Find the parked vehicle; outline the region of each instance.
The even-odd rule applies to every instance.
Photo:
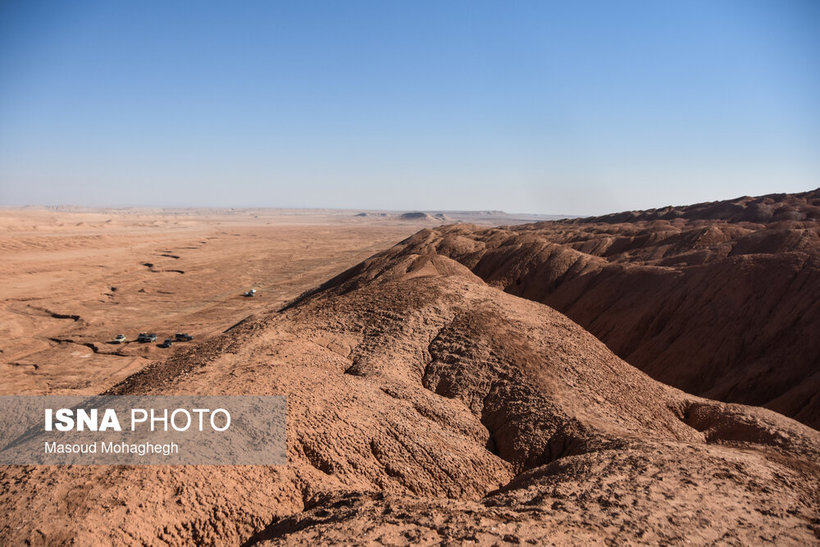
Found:
[[[158,345],[158,347],[163,348],[168,348],[172,346],[173,340],[170,338],[166,338],[162,343]]]
[[[118,344],[126,341],[126,336],[123,334],[119,334],[114,337],[113,342]]]
[[[148,343],[156,341],[157,337],[158,336],[154,333],[140,333],[138,337],[137,341],[143,343]]]
[[[250,289],[243,294],[244,297],[254,297],[256,293],[256,290],[254,289]]]
[[[179,342],[182,342],[189,341],[193,340],[193,336],[190,335],[186,333],[176,333],[175,336],[175,340]]]

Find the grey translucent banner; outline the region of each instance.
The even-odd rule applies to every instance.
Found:
[[[286,401],[284,396],[105,396],[89,397],[67,396],[0,396],[0,464],[89,465],[175,465],[198,464],[235,465],[277,465],[286,463]]]

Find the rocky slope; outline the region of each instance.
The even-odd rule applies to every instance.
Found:
[[[492,286],[557,309],[594,334],[623,359],[658,380],[696,394],[725,401],[765,406],[793,417],[816,428],[820,427],[820,212],[820,190],[800,194],[768,196],[567,221],[548,222],[504,228],[482,228],[460,225],[423,231],[387,252],[392,259],[411,254],[444,256],[456,260]]]
[[[231,544],[420,543],[471,541],[480,543],[696,542],[809,544],[820,539],[820,433],[771,411],[701,399],[657,382],[614,355],[604,344],[556,310],[490,286],[463,264],[431,249],[442,233],[427,231],[343,274],[280,311],[247,319],[227,332],[127,379],[111,392],[126,394],[285,394],[288,399],[288,465],[276,467],[7,467],[0,469],[0,538],[5,543]],[[451,239],[449,245],[480,246],[473,238]]]

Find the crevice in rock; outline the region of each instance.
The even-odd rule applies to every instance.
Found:
[[[63,344],[67,343],[79,345],[86,347],[92,350],[92,352],[96,354],[118,356],[125,357],[129,356],[121,352],[109,352],[101,351],[99,347],[95,344],[90,342],[79,342],[72,339],[67,338],[49,337],[49,340],[58,344]]]

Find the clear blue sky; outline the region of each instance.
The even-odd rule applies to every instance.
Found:
[[[0,2],[0,205],[33,204],[318,207],[408,209],[502,209],[515,212],[589,214],[777,192],[809,190],[820,185],[820,1],[785,0],[493,2],[407,1],[176,2],[158,1],[43,2],[30,0]]]

